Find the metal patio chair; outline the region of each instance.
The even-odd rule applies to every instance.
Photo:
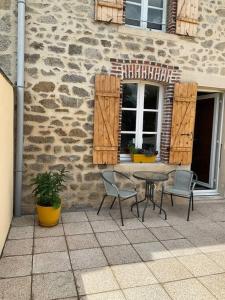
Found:
[[[102,177],[105,189],[105,193],[99,207],[97,214],[99,214],[105,199],[108,195],[114,198],[112,203],[110,207],[111,210],[113,206],[117,198],[118,198],[120,213],[121,218],[122,226],[124,225],[123,218],[122,207],[121,202],[130,198],[135,197],[135,200],[137,204],[137,213],[139,218],[139,211],[137,197],[137,193],[135,184],[127,175],[114,170],[106,170],[101,173],[101,177]],[[116,183],[116,176],[122,177],[127,179],[132,185],[132,189],[120,189]]]
[[[193,171],[181,170],[174,170],[170,172],[167,174],[171,177],[175,178],[174,179],[172,184],[164,185],[162,187],[161,197],[160,210],[160,214],[163,202],[163,198],[164,194],[170,194],[171,198],[171,203],[173,207],[174,204],[173,199],[173,195],[179,197],[188,198],[189,200],[188,210],[187,221],[189,221],[190,211],[191,206],[193,212],[194,208],[193,191],[194,190],[197,180],[197,175]]]

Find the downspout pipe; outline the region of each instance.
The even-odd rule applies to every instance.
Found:
[[[23,166],[23,151],[24,145],[23,141],[24,131],[23,126],[24,128],[24,64],[25,42],[25,7],[26,5],[25,0],[17,0],[18,14],[17,37],[17,105],[16,138],[16,155],[15,178],[15,189],[14,216],[21,216],[21,210],[22,188]]]

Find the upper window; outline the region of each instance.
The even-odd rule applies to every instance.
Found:
[[[121,138],[121,158],[130,158],[129,153],[129,145],[134,144],[136,148],[143,148],[155,150],[159,151],[160,145],[161,115],[162,89],[160,85],[156,85],[132,83],[124,83],[123,86],[122,117]]]
[[[167,0],[127,0],[126,3],[126,24],[139,27],[165,31],[166,15],[166,9],[167,5],[166,4]]]

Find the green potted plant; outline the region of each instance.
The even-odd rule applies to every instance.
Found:
[[[156,161],[156,159],[158,152],[153,148],[150,147],[136,148],[133,144],[129,146],[129,150],[131,155],[132,161],[136,163],[152,163]]]
[[[31,181],[34,188],[32,192],[36,199],[36,207],[38,216],[39,224],[42,226],[48,227],[55,226],[58,222],[60,217],[61,207],[61,203],[60,192],[65,188],[64,183],[66,179],[66,174],[67,172],[64,167],[61,171],[51,171],[37,174],[35,178]]]

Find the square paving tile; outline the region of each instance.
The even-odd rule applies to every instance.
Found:
[[[19,300],[30,300],[31,298],[31,277],[29,276],[27,277],[22,277],[6,279],[0,279],[0,299],[9,300],[14,300],[12,299]]]
[[[63,271],[67,271],[71,269],[69,258],[67,252],[53,252],[51,253],[47,253],[35,254],[33,257],[33,273],[45,273]]]
[[[173,225],[171,226],[181,225],[185,225],[187,224],[186,215],[180,216],[178,215],[180,214],[175,214],[175,212],[170,213],[166,210],[168,209],[165,210],[168,212],[168,217],[167,222],[170,226]]]
[[[125,235],[120,231],[113,231],[111,232],[106,232],[96,233],[96,236],[101,246],[111,246],[118,245],[129,244],[129,242]]]
[[[25,216],[18,217],[14,217],[12,221],[12,226],[33,226],[34,224],[34,215],[23,215]]]
[[[159,228],[151,228],[151,232],[160,240],[170,240],[183,238],[183,236],[171,227],[163,227]]]
[[[204,253],[207,253],[221,251],[225,250],[225,243],[221,243],[212,237],[204,236],[196,236],[194,237],[188,237],[188,240],[194,245],[201,251]]]
[[[0,263],[0,278],[8,278],[13,277],[26,276],[31,275],[32,263],[32,256],[30,255],[26,255],[24,256],[17,256],[5,257],[1,258]]]
[[[153,285],[138,287],[133,288],[125,289],[123,291],[127,300],[160,300],[170,300],[169,296],[167,294],[163,288],[160,285],[156,284],[154,285]]]
[[[64,233],[63,229],[62,224],[59,224],[53,227],[49,227],[49,228],[39,226],[35,226],[35,231],[34,236],[37,237],[47,237],[56,236],[60,236],[64,235]]]
[[[147,211],[146,214],[145,221],[143,223],[145,226],[149,228],[160,227],[171,226],[166,222],[168,221],[166,221],[159,216],[152,216],[151,214],[150,218],[147,214],[149,213]]]
[[[170,251],[172,255],[176,257],[181,256],[196,254],[201,253],[201,251],[193,245],[186,239],[176,239],[178,240],[174,240],[162,241],[163,245]]]
[[[77,295],[75,285],[73,274],[71,271],[67,271],[69,272],[64,272],[52,273],[36,275],[33,276],[33,286],[32,290],[33,298],[34,300],[53,299],[57,299],[61,297],[70,297],[75,296]]]
[[[134,263],[132,264],[126,264],[114,266],[112,266],[112,270],[119,284],[122,289],[139,286],[146,285],[154,284],[158,282],[151,272],[144,263]]]
[[[95,248],[91,249],[86,249],[71,251],[70,254],[71,259],[72,263],[72,266],[74,270],[81,269],[95,268],[100,267],[107,266],[108,264],[104,255],[101,249],[99,248]]]
[[[208,253],[206,255],[221,267],[222,267],[224,271],[225,269],[225,251],[218,251],[220,252]]]
[[[212,275],[204,277],[199,278],[199,279],[204,286],[218,299],[222,300],[225,299],[225,274],[215,274],[217,275]]]
[[[23,239],[19,240],[7,240],[3,251],[3,256],[8,256],[32,254],[33,243],[33,239]]]
[[[195,224],[188,222],[187,223],[187,224],[180,225],[174,226],[175,230],[177,231],[186,238],[191,237],[202,237],[206,235],[203,231],[201,231],[199,227]]]
[[[123,231],[126,236],[131,243],[137,243],[148,242],[157,241],[156,237],[147,229],[146,228],[144,229],[126,230]]]
[[[100,268],[97,268],[85,270],[75,271],[75,275],[77,282],[78,287],[78,291],[80,295],[95,294],[103,292],[111,291],[120,289],[119,288],[118,284],[116,281],[110,268],[108,267],[104,267]]]
[[[33,238],[34,226],[25,226],[21,227],[11,227],[11,230],[10,228],[8,239],[26,239]]]
[[[126,300],[124,296],[121,291],[117,290],[117,291],[108,292],[98,293],[100,294],[87,295],[81,298],[81,300]]]
[[[118,246],[104,247],[103,250],[105,254],[110,265],[124,264],[129,263],[140,262],[141,260],[137,253],[136,252],[131,245],[122,245]]]
[[[178,257],[178,259],[181,263],[185,265],[188,270],[196,277],[198,276],[202,276],[219,273],[225,271],[214,262],[205,255],[203,254],[198,254],[196,255],[186,256],[182,257]]]
[[[93,233],[92,229],[89,223],[90,222],[79,222],[75,223],[70,223],[64,224],[64,228],[66,236],[67,235],[71,235],[80,234]]]
[[[126,207],[124,204],[123,211],[123,216],[124,220],[128,218],[128,219],[130,218],[134,218],[134,216],[132,212],[131,211],[130,206]],[[109,210],[109,212],[113,219],[118,220],[122,219],[121,218],[119,209],[117,208],[118,209],[113,209]],[[134,212],[136,212],[136,210],[134,207]]]
[[[86,212],[64,212],[66,213],[62,213],[62,222],[65,223],[77,222],[88,221],[88,219],[85,213]]]
[[[91,221],[97,221],[108,220],[112,220],[112,217],[110,215],[109,210],[103,211],[105,210],[101,210],[98,216],[97,214],[97,210],[95,211],[86,211],[86,214],[90,222]]]
[[[104,221],[91,221],[91,224],[93,228],[94,232],[100,232],[115,231],[119,231],[120,229],[119,227],[114,220],[106,220]]]
[[[176,258],[166,258],[168,259],[154,260],[156,261],[147,262],[147,265],[159,281],[160,282],[165,282],[178,280],[185,279],[193,277],[193,275],[185,268],[183,264],[179,262]]]
[[[121,225],[121,220],[116,220],[117,224],[119,225],[121,230],[125,230],[136,229],[145,228],[145,227],[142,222],[141,222],[136,218],[132,217],[134,218],[126,219],[124,221],[124,226]]]
[[[72,250],[77,250],[89,248],[94,248],[99,247],[98,241],[97,240],[94,234],[85,234],[81,235],[74,235],[68,236],[66,237],[68,244],[69,249]]]
[[[198,280],[193,278],[194,279],[188,279],[180,281],[176,281],[164,284],[164,287],[172,299],[176,300],[180,299],[185,300],[211,300],[216,299]]]
[[[60,236],[58,237],[54,237],[36,238],[34,241],[34,253],[52,252],[61,251],[66,251],[67,249],[67,248],[64,236]]]
[[[159,242],[148,242],[150,243],[145,243],[135,244],[133,245],[136,250],[144,261],[148,261],[165,258],[171,257],[171,255],[169,251]]]

